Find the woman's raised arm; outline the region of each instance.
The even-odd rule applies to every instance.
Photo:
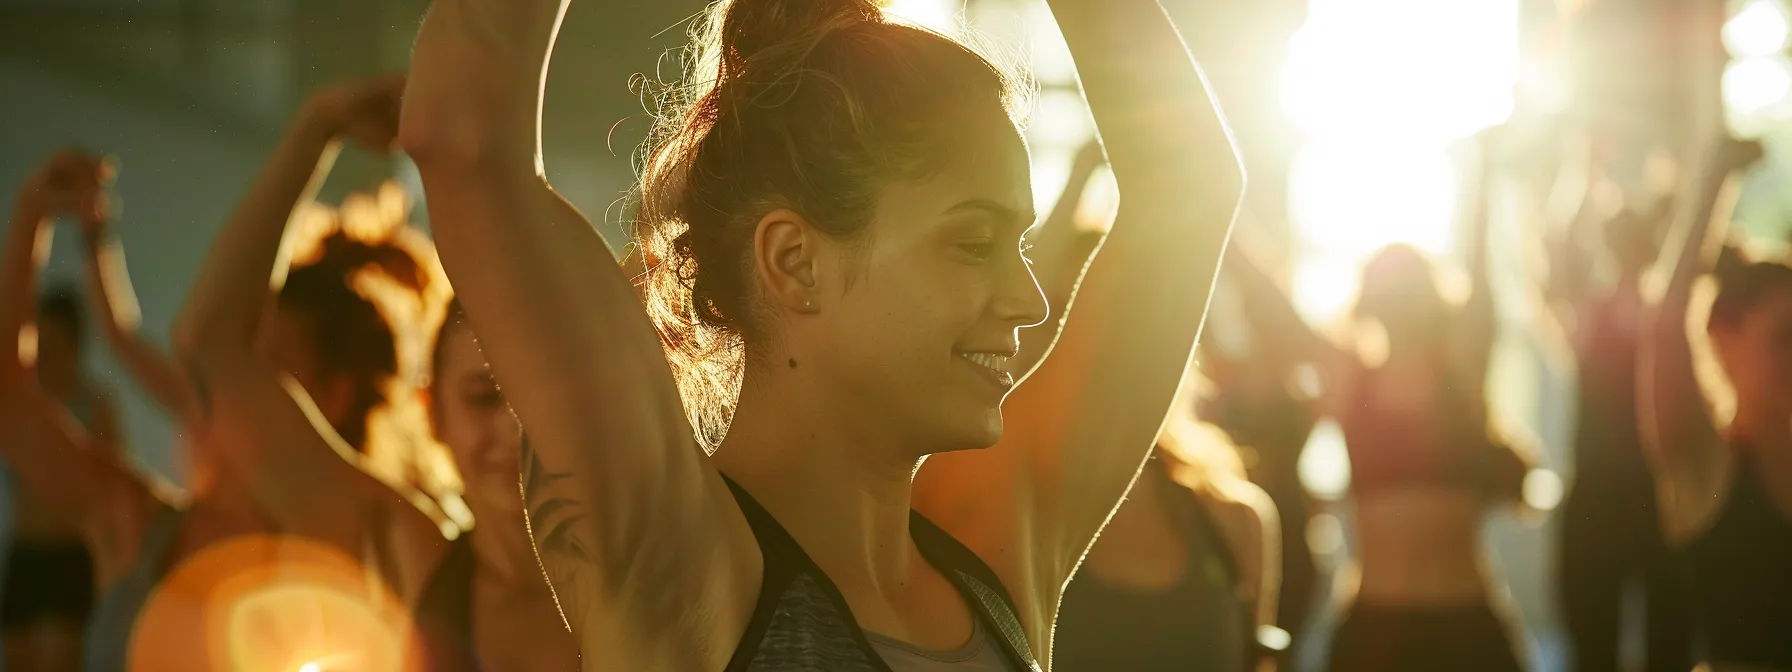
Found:
[[[420,168],[440,256],[508,400],[528,434],[523,459],[525,497],[535,543],[566,617],[584,649],[620,669],[715,669],[727,661],[758,594],[760,567],[756,543],[721,479],[695,440],[659,339],[633,288],[591,223],[547,185],[540,156],[540,104],[550,54],[567,0],[436,0],[418,36],[400,130],[401,143]]]
[[[187,375],[193,412],[188,427],[195,439],[215,448],[228,469],[227,477],[243,479],[265,515],[273,517],[284,530],[325,541],[357,557],[389,531],[382,524],[406,524],[441,538],[443,524],[424,515],[436,507],[416,493],[398,493],[359,466],[359,455],[337,434],[303,388],[286,372],[277,370],[256,345],[272,295],[269,282],[280,259],[288,221],[295,207],[306,200],[326,175],[343,137],[378,151],[392,146],[401,78],[389,77],[338,84],[313,95],[283,138],[217,238],[202,267],[195,289],[175,326],[175,349]],[[385,578],[408,597],[418,582],[389,569]],[[390,512],[405,518],[386,520],[375,511]]]
[[[84,262],[86,273],[84,283],[90,310],[101,326],[108,345],[138,383],[146,390],[170,413],[184,422],[193,419],[193,404],[188,383],[168,355],[151,343],[140,333],[141,313],[126,265],[123,249],[112,235],[108,220],[91,219],[83,223]]]
[[[1018,574],[1003,579],[1042,598],[1027,624],[1037,645],[1043,645],[1061,586],[1127,489],[1153,446],[1190,359],[1243,188],[1243,168],[1204,79],[1163,9],[1153,0],[1052,0],[1049,4],[1069,44],[1122,198],[1116,223],[1082,277],[1055,348],[1007,400],[1004,439],[990,450],[934,456],[917,482],[916,504],[996,566]]]
[[[1673,273],[1667,289],[1655,307],[1648,329],[1644,334],[1638,385],[1641,423],[1645,446],[1658,474],[1658,482],[1694,484],[1718,482],[1713,473],[1721,468],[1725,445],[1712,416],[1711,408],[1695,373],[1695,357],[1688,334],[1688,317],[1695,282],[1710,270],[1725,237],[1729,214],[1721,202],[1732,172],[1759,157],[1760,146],[1729,142],[1720,150],[1713,151],[1694,198],[1684,201],[1675,227],[1683,232],[1681,244],[1673,250]]]

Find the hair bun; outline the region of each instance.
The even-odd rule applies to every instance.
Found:
[[[320,253],[313,267],[319,267],[346,280],[359,271],[371,267],[408,289],[421,293],[430,287],[431,279],[425,268],[409,250],[389,240],[373,242],[359,240],[339,228],[320,241]]]
[[[821,38],[844,27],[884,21],[881,3],[870,0],[721,0],[712,9],[711,20],[719,22],[724,75],[739,75],[748,64],[765,58],[786,63],[798,60]]]

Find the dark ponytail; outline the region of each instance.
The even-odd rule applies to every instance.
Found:
[[[997,108],[1016,120],[1024,106],[1022,79],[950,37],[888,20],[877,4],[866,0],[722,0],[711,5],[693,29],[683,81],[648,91],[657,106],[657,125],[641,152],[635,234],[645,268],[638,281],[701,441],[712,448],[726,429],[750,347],[760,329],[753,319],[750,246],[758,219],[777,208],[793,208],[826,234],[848,241],[863,230],[885,182],[927,175],[966,134],[966,110]]]
[[[290,268],[276,298],[279,308],[303,316],[315,357],[322,373],[347,376],[355,382],[350,412],[334,428],[349,445],[365,452],[369,436],[368,422],[376,410],[389,402],[404,364],[400,344],[402,330],[396,310],[382,309],[361,280],[370,273],[421,302],[435,281],[422,260],[391,230],[369,236],[354,235],[339,225],[324,227]]]

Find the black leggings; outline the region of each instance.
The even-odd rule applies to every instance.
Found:
[[[1647,640],[1645,670],[1652,672],[1683,672],[1691,668],[1691,627],[1686,589],[1660,531],[1652,494],[1648,491],[1620,493],[1577,488],[1560,509],[1561,531],[1558,575],[1564,618],[1573,648],[1571,669],[1577,672],[1614,672],[1619,669],[1618,651],[1626,587],[1639,586],[1644,598]]]
[[[1503,620],[1486,604],[1431,608],[1358,605],[1351,607],[1335,634],[1332,646],[1330,668],[1334,672],[1522,672]]]
[[[0,627],[8,629],[61,620],[79,627],[85,621],[94,603],[93,572],[91,556],[82,542],[51,543],[16,540],[8,556],[3,584],[0,588]]]

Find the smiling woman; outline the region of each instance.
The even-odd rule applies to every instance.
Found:
[[[428,189],[442,257],[499,383],[530,437],[521,447],[529,525],[563,610],[591,669],[902,669],[1017,670],[1047,668],[1058,599],[1072,569],[1141,467],[1190,358],[1243,183],[1235,152],[1199,71],[1156,0],[1054,0],[1047,3],[1070,45],[1126,207],[1080,286],[1088,306],[1063,323],[1059,350],[1016,386],[1017,330],[1046,320],[1046,306],[1021,251],[1021,234],[1034,218],[1029,156],[1015,119],[1026,88],[1015,75],[954,38],[891,19],[869,0],[723,0],[701,17],[685,79],[668,87],[661,123],[644,152],[637,235],[646,250],[645,305],[597,235],[538,175],[541,77],[566,3],[554,0],[438,0],[419,35],[401,135]]]

